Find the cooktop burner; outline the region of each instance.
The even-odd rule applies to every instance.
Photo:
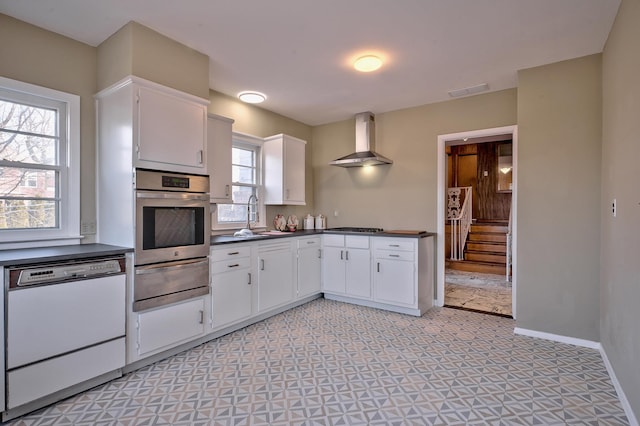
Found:
[[[335,228],[329,228],[328,231],[350,232],[368,233],[372,233],[383,232],[383,228],[378,228],[358,227],[339,227]]]

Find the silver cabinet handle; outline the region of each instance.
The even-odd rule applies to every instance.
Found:
[[[347,251],[345,251],[346,255],[346,259],[348,262],[349,259],[348,252],[349,254],[348,249]]]
[[[204,322],[204,312],[205,311],[201,310],[199,312],[199,324],[203,324]]]
[[[260,259],[260,270],[264,270],[263,271],[265,270],[265,264],[264,259]]]
[[[233,252],[230,252],[226,254],[228,255],[237,255],[240,253],[237,251]]]
[[[230,186],[231,185],[227,184],[225,186],[225,196],[227,197],[229,196],[229,192]]]
[[[399,244],[389,244],[389,247],[400,247]]]
[[[321,259],[322,257],[322,249],[318,249],[318,258]]]
[[[315,244],[315,242],[313,241],[307,241],[306,244]]]
[[[241,265],[237,264],[232,264],[227,266],[230,268],[238,267]]]
[[[248,273],[248,285],[251,285],[252,283],[252,277],[251,273]]]
[[[197,160],[199,164],[203,164],[203,150],[199,150],[197,153]]]
[[[380,262],[377,262],[377,272],[380,272]]]
[[[396,254],[389,254],[389,257],[392,257],[399,258],[400,256]]]
[[[344,254],[344,252],[345,251],[341,250],[341,255],[340,259],[343,260],[344,260],[344,256],[343,258]]]

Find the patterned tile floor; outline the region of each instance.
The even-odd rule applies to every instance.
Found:
[[[11,422],[17,425],[535,425],[624,425],[628,423],[599,353],[594,350],[512,334],[514,323],[511,319],[446,308],[434,308],[420,318],[319,299],[137,371],[126,376]]]
[[[469,272],[447,269],[445,273],[445,306],[456,307],[502,315],[511,317],[512,313],[512,298],[511,283],[506,280],[504,275],[485,274],[473,272]]]

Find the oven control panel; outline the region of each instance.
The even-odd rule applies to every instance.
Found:
[[[40,266],[36,265],[10,270],[10,287],[14,288],[42,284],[47,284],[69,280],[90,278],[103,275],[115,274],[124,272],[124,258],[114,258],[110,259],[104,259],[70,263],[46,265]]]

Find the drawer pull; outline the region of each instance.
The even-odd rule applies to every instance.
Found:
[[[251,285],[252,283],[252,277],[251,273],[248,273],[248,285]]]
[[[205,311],[201,310],[199,312],[199,324],[203,324],[204,322],[204,312]]]
[[[313,241],[307,241],[306,244],[315,244],[315,242]]]
[[[227,266],[230,268],[237,267],[241,266],[238,264],[232,264]]]
[[[226,253],[229,255],[237,255],[241,253],[237,251],[233,252]]]
[[[344,254],[344,252],[345,251],[341,250],[341,255],[340,259],[343,260],[344,260],[344,256],[343,258]]]
[[[380,272],[380,262],[377,262],[377,272]]]
[[[399,258],[400,256],[396,254],[390,254],[389,257],[392,257]]]
[[[349,254],[348,249],[346,252],[345,250],[346,256],[345,257],[348,262],[349,259],[348,252]]]
[[[265,264],[264,259],[260,259],[260,270],[264,270],[263,271],[265,270]]]
[[[397,248],[401,246],[398,244],[389,244],[389,247],[395,247]]]

